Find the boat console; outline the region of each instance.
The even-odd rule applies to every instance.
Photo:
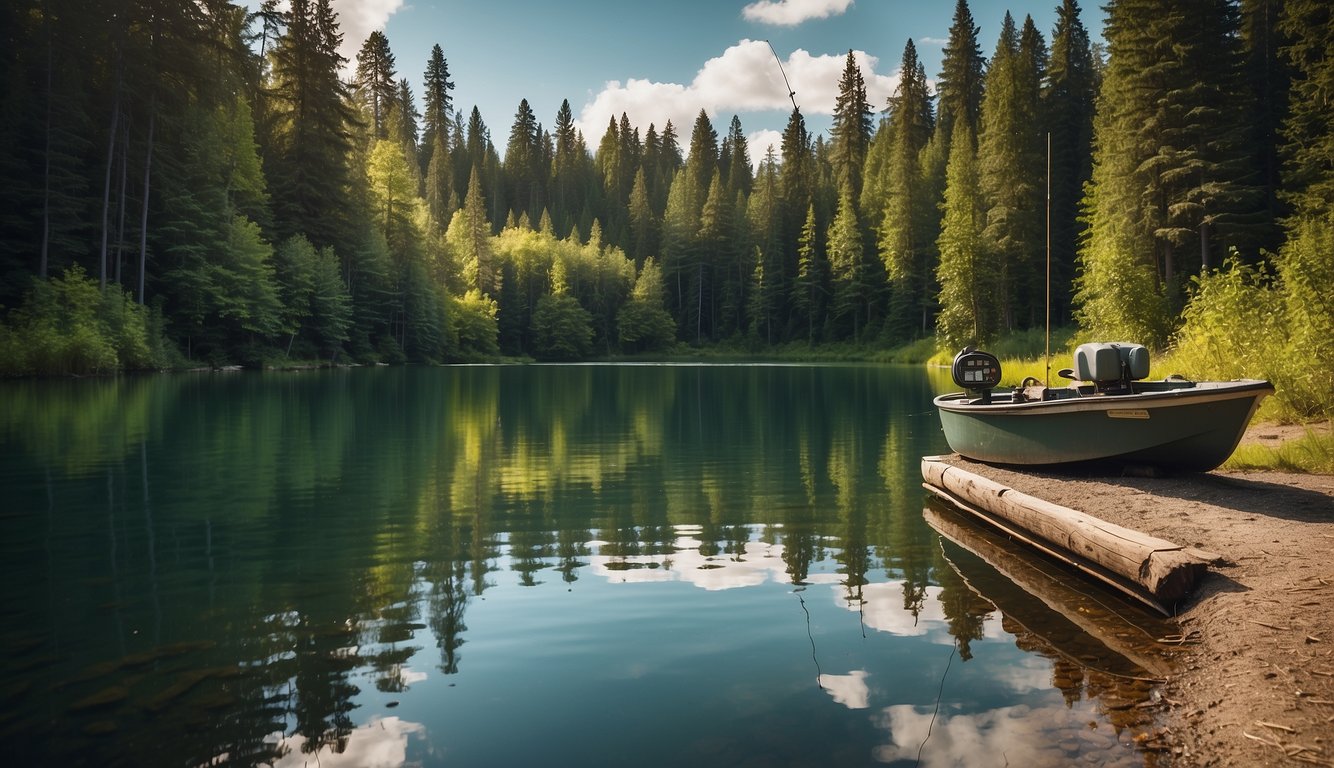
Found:
[[[967,347],[956,355],[952,363],[951,372],[954,383],[965,390],[973,391],[979,394],[981,404],[991,404],[991,390],[997,386],[1001,379],[1001,367],[999,361],[993,354]]]

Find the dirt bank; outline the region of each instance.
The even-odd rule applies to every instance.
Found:
[[[1172,746],[1173,766],[1233,766],[1334,765],[1334,476],[1260,472],[1216,472],[1156,478],[1009,471],[957,459],[961,465],[1019,490],[1155,536],[1224,555],[1227,564],[1213,568],[1190,599],[1179,607],[1182,631],[1191,641],[1182,648],[1178,670],[1162,689],[1166,710],[1164,740]]]

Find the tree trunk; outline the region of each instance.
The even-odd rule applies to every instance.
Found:
[[[154,142],[155,114],[155,96],[150,100],[149,111],[149,123],[147,136],[143,184],[143,194],[141,216],[139,264],[137,295],[139,305],[143,305],[145,301],[146,243],[147,239],[151,173],[151,167]]]
[[[128,206],[126,197],[128,170],[129,120],[127,120],[122,135],[122,143],[118,200],[118,219],[115,258],[114,282],[119,286],[121,284],[124,244],[126,210]]]
[[[110,194],[116,143],[119,123],[122,72],[123,68],[118,61],[116,77],[116,87],[113,103],[113,109],[109,131],[104,180],[101,245],[99,261],[99,273],[100,287],[104,292],[107,281],[107,272]]]
[[[45,111],[45,145],[43,179],[42,230],[39,267],[39,275],[43,280],[47,278],[49,261],[50,203],[50,183],[52,118],[53,82],[53,55],[48,25],[47,32],[46,98]],[[49,19],[43,23],[49,25]]]
[[[1207,221],[1201,221],[1200,228],[1201,268],[1202,274],[1207,273],[1212,267],[1210,260],[1210,250],[1209,225]]]

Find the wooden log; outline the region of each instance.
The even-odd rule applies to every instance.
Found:
[[[1158,600],[1173,602],[1185,596],[1205,569],[1207,561],[1194,551],[1172,542],[1145,534],[1021,492],[943,461],[940,457],[923,457],[921,474],[927,484],[1001,519],[1064,551],[1139,585]]]

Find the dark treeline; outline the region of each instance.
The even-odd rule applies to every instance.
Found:
[[[886,105],[869,103],[862,73],[849,51],[828,136],[811,134],[799,109],[792,111],[778,147],[750,147],[737,117],[722,131],[702,109],[692,126],[636,125],[626,113],[610,121],[595,147],[577,129],[567,100],[547,129],[524,100],[519,103],[501,155],[479,111],[458,108],[444,50],[435,45],[415,89],[380,31],[367,37],[353,63],[338,55],[342,34],[328,0],[293,0],[286,12],[269,0],[255,14],[226,2],[23,0],[5,4],[0,72],[6,108],[0,118],[0,305],[9,308],[0,344],[4,369],[18,373],[153,367],[185,359],[256,364],[272,358],[445,361],[504,354],[564,359],[665,349],[678,342],[902,344],[934,333],[947,348],[1045,324],[1049,140],[1052,316],[1088,332],[1165,344],[1181,324],[1198,277],[1220,269],[1255,270],[1281,287],[1328,285],[1331,198],[1329,8],[1319,0],[1115,0],[1107,5],[1106,50],[1092,44],[1075,0],[1063,0],[1050,36],[1007,15],[988,60],[967,3],[958,0],[934,93],[911,40],[903,48],[900,85]]]

